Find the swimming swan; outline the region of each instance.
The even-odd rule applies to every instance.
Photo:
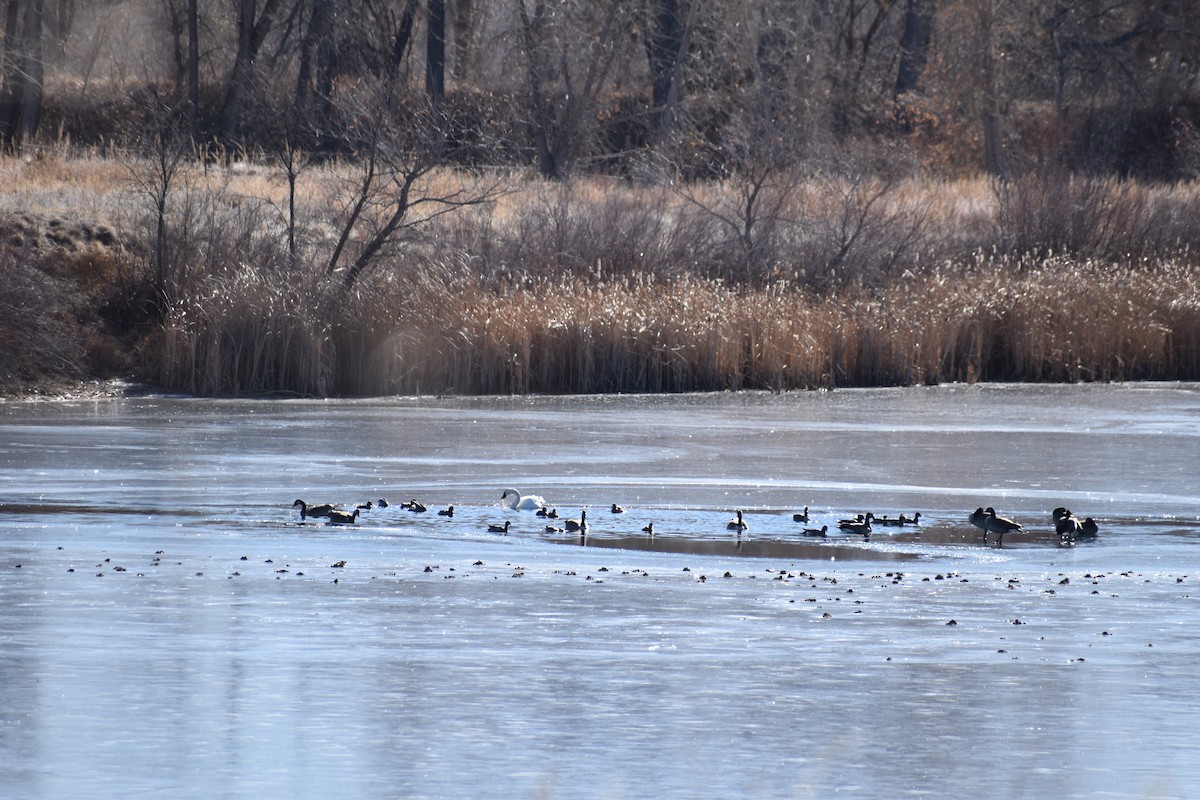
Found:
[[[537,510],[547,505],[542,497],[534,495],[522,495],[517,489],[507,488],[502,493],[501,500],[506,503],[509,508],[515,510]]]

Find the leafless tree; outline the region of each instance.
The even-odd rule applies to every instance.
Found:
[[[444,136],[436,123],[439,116],[429,104],[420,112],[425,119],[415,124],[410,120],[397,120],[398,107],[386,84],[382,87],[360,87],[360,91],[343,98],[342,114],[349,122],[347,137],[356,147],[352,171],[342,197],[339,234],[326,263],[326,275],[338,279],[345,290],[353,287],[359,279],[436,218],[466,207],[489,203],[503,191],[499,180],[461,174],[448,177],[449,183],[435,181],[437,168],[444,163]],[[414,131],[423,132],[423,136],[413,136]]]

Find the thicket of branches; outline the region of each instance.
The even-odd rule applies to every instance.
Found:
[[[236,153],[301,148],[310,153],[353,152],[342,111],[349,96],[387,84],[397,120],[415,130],[433,121],[444,136],[443,158],[453,163],[531,166],[556,179],[581,170],[638,175],[665,166],[686,180],[821,159],[830,152],[884,142],[914,155],[909,163],[951,173],[1018,174],[1052,165],[1073,171],[1161,178],[1191,177],[1198,164],[1197,87],[1200,18],[1185,4],[1135,0],[814,0],[810,2],[662,0],[112,0],[6,0],[0,44],[0,138],[10,149],[65,135],[80,144],[130,143],[137,135],[139,96],[151,91],[177,112],[175,123],[196,146]]]

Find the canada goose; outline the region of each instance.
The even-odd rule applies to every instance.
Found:
[[[810,528],[806,528],[803,532],[805,536],[814,537],[827,537],[828,530],[828,526],[824,525],[820,529]]]
[[[388,502],[385,498],[379,498],[377,505],[382,508],[386,508],[390,506]]]
[[[419,502],[414,498],[407,503],[403,503],[401,507],[413,512],[419,513],[423,513],[427,511],[427,507],[423,504]]]
[[[985,532],[985,537],[987,530],[986,523],[987,515],[985,511],[982,507],[978,507],[975,511],[970,514],[968,518],[971,524],[979,528]]]
[[[852,533],[857,533],[866,536],[872,532],[872,523],[874,519],[873,513],[869,512],[864,516],[859,514],[859,518],[854,520],[840,520],[838,524],[839,529]]]
[[[873,522],[878,525],[892,527],[898,527],[903,524],[899,518],[891,518],[886,516],[877,516],[873,517]]]
[[[984,520],[985,542],[988,533],[995,532],[998,536],[998,541],[1002,544],[1002,538],[1005,533],[1016,530],[1022,530],[1022,525],[1008,518],[998,517],[993,507],[986,508],[986,516]]]
[[[506,520],[504,524],[505,525],[489,524],[488,528],[488,532],[493,533],[502,533],[507,534],[511,525],[511,521]]]
[[[296,499],[292,508],[300,507],[301,518],[303,521],[307,517],[328,517],[331,512],[335,510],[333,505],[328,503],[322,504],[308,505],[303,499]]]
[[[906,525],[920,525],[919,521],[921,516],[921,512],[915,512],[911,518],[906,516],[902,513],[899,517],[899,522],[901,526]]]
[[[625,509],[614,502],[611,507],[611,513],[616,514],[625,513]]]
[[[1051,513],[1055,524],[1055,529],[1060,538],[1069,541],[1073,541],[1076,536],[1079,535],[1081,528],[1081,523],[1079,519],[1067,509],[1063,507],[1058,507]]]
[[[736,511],[736,518],[730,520],[727,524],[727,529],[741,531],[748,529],[748,524],[744,521],[742,509],[741,510]]]
[[[580,519],[567,519],[564,524],[567,531],[585,533],[588,527],[586,519],[586,509],[581,511]]]
[[[563,528],[552,525],[547,525],[544,529],[546,533],[560,533],[565,532]]]
[[[336,509],[332,509],[328,515],[329,524],[355,524],[361,511],[357,508],[351,513]]]
[[[793,521],[799,523],[805,523],[809,522],[809,510],[808,506],[805,506],[802,512],[793,514]]]
[[[654,535],[653,522],[649,522],[646,526],[642,528],[642,532],[652,536]]]
[[[547,506],[543,498],[535,495],[522,495],[517,489],[507,488],[502,491],[501,499],[510,509],[517,510],[529,510],[538,509]]]
[[[372,501],[368,500],[366,503],[357,505],[356,510],[364,511],[368,511],[372,509],[374,505]]]
[[[438,511],[438,515],[448,517],[454,517],[454,505],[451,505],[446,508]]]
[[[1098,525],[1092,517],[1086,517],[1081,524],[1080,534],[1084,536],[1094,536],[1098,535]]]

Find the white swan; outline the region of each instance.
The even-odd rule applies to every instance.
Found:
[[[511,510],[534,510],[539,509],[547,505],[542,497],[534,495],[523,495],[516,489],[508,488],[503,491],[501,498]]]

